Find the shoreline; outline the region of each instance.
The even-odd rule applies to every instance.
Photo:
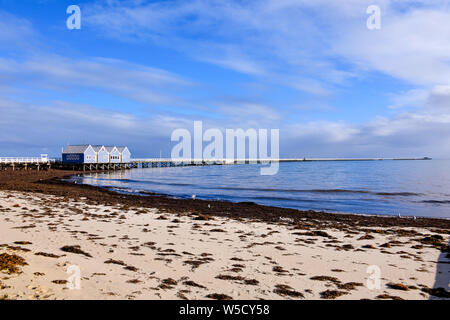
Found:
[[[222,299],[252,300],[261,299],[352,299],[398,300],[403,299],[450,299],[448,288],[450,272],[450,234],[449,221],[438,219],[406,219],[322,213],[253,205],[197,200],[181,200],[158,196],[147,197],[122,195],[96,187],[64,183],[60,179],[74,172],[0,172],[0,299],[70,299],[116,299],[187,300]],[[379,270],[380,287],[371,288],[369,283],[372,269]],[[71,272],[80,270],[80,288],[72,290],[67,285],[73,285]]]
[[[203,198],[197,195],[196,200],[199,200],[213,203],[218,202],[231,203],[239,205],[244,204],[250,204],[263,207],[270,208],[288,209],[300,212],[318,212],[336,215],[351,215],[371,217],[382,218],[398,218],[398,216],[390,214],[376,214],[360,212],[350,212],[307,210],[303,210],[290,207],[266,205],[248,201],[234,201],[222,199],[211,199]],[[183,197],[164,193],[160,193],[144,190],[129,191],[130,189],[112,186],[111,187],[88,184],[80,184],[73,182],[67,177],[65,177],[60,180],[65,183],[79,185],[85,185],[122,195],[130,195],[144,197],[158,196],[183,201],[191,199],[188,197]],[[450,220],[450,217],[431,217],[415,215],[403,215],[399,218],[406,219],[427,219]],[[76,176],[81,174],[75,174]],[[70,176],[71,179],[74,176]]]
[[[185,199],[174,198],[170,196],[150,193],[146,196],[131,194],[124,194],[101,187],[63,181],[74,175],[86,173],[81,171],[70,171],[51,170],[47,171],[0,171],[0,190],[8,190],[38,192],[46,194],[79,197],[85,197],[89,200],[100,202],[109,202],[113,204],[121,203],[129,205],[136,205],[174,212],[182,211],[214,216],[223,216],[233,218],[249,218],[272,222],[282,219],[290,219],[294,223],[307,219],[313,219],[324,223],[343,224],[351,226],[382,227],[396,226],[401,227],[426,227],[450,229],[450,219],[419,217],[415,218],[408,216],[399,217],[384,215],[361,214],[347,213],[336,213],[310,210],[306,211],[288,208],[261,205],[251,202],[232,202],[219,200]]]
[[[275,206],[271,206],[252,202],[240,201],[242,202],[220,199],[207,199],[197,196],[195,200],[199,200],[213,203],[218,202],[232,203],[239,205],[246,204],[250,204],[267,208],[274,208],[294,210],[300,212],[313,212],[329,214],[336,215],[348,215],[353,216],[353,215],[366,217],[385,218],[398,218],[399,216],[388,214],[377,214],[354,212],[350,212],[307,210],[296,209],[291,207]],[[121,195],[132,195],[144,197],[159,196],[182,201],[189,200],[189,197],[179,197],[179,196],[161,193],[155,193],[150,191],[142,190],[134,192],[132,191],[128,191],[124,187],[123,190],[113,190],[116,189],[120,189],[122,188],[115,187],[97,186],[88,184],[84,184],[107,191],[115,193]],[[446,220],[450,221],[450,217],[432,217],[413,215],[402,215],[400,218],[403,219],[429,219]],[[66,182],[71,183],[65,179],[62,179]]]

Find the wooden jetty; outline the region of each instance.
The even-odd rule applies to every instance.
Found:
[[[46,170],[51,168],[56,162],[56,160],[50,159],[46,157],[40,156],[42,157],[0,157],[0,170],[5,170],[10,168],[13,170]]]
[[[325,161],[385,161],[389,160],[394,161],[417,160],[432,160],[428,157],[418,158],[296,158],[274,159],[182,159],[156,158],[132,159],[126,163],[89,163],[75,164],[63,163],[62,161],[45,157],[38,158],[26,157],[0,157],[0,170],[12,169],[13,170],[40,170],[55,169],[81,171],[110,171],[123,170],[137,168],[162,168],[171,167],[194,166],[221,165],[252,164],[269,164],[275,162],[302,162]]]

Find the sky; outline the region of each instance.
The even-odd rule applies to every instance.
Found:
[[[280,129],[280,157],[417,157],[450,158],[450,0],[348,0],[344,1],[316,0],[174,0],[156,1],[134,0],[70,0],[0,0],[0,156],[34,156],[44,153],[58,157],[66,144],[128,145],[135,157],[169,156],[172,148],[171,133],[178,128],[193,130],[193,121],[203,121],[204,128],[235,129]],[[66,25],[68,5],[78,5],[81,10],[81,29],[69,30]],[[369,5],[377,5],[381,10],[381,29],[371,30],[367,27]]]

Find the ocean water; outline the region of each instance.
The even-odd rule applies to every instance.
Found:
[[[260,165],[251,164],[239,165],[135,169],[111,173],[88,174],[71,178],[76,182],[104,187],[123,192],[139,193],[143,191],[147,191],[164,194],[179,198],[191,198],[194,194],[198,199],[225,200],[235,202],[251,201],[259,204],[306,210],[321,210],[331,212],[390,215],[415,216],[450,218],[450,160],[433,160],[427,161],[308,162],[292,163],[280,163],[279,174],[272,176],[260,176]]]

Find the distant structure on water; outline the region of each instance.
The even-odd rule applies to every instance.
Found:
[[[114,146],[92,145],[69,145],[62,151],[62,162],[68,164],[108,164],[129,163],[131,160],[131,153],[126,146],[122,146],[118,147]]]

